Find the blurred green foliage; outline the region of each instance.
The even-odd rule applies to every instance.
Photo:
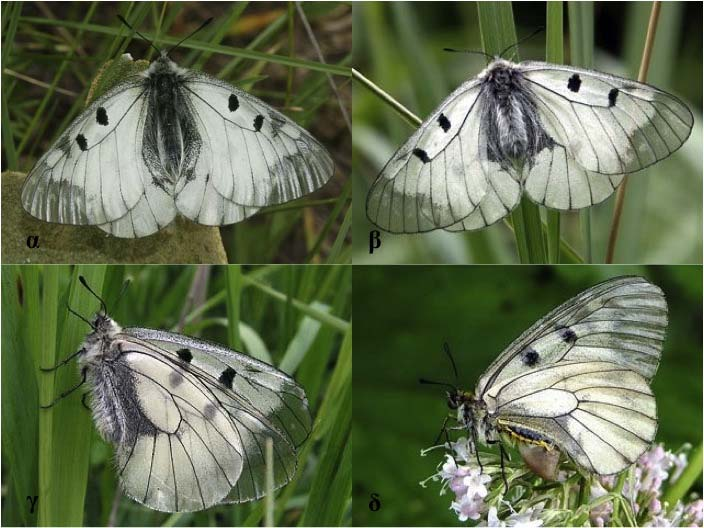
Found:
[[[651,168],[631,176],[614,262],[669,263],[700,263],[702,256],[702,143],[701,120],[702,98],[702,7],[700,3],[670,2],[663,4],[647,82],[684,98],[696,116],[693,133],[679,152]],[[421,118],[428,115],[455,87],[482,71],[487,61],[480,55],[443,52],[444,47],[482,50],[476,2],[365,2],[354,4],[354,67]],[[365,203],[368,188],[391,155],[410,135],[414,129],[376,95],[355,82],[353,107],[354,263],[469,263],[516,262],[518,258],[513,234],[504,222],[480,231],[456,234],[439,231],[421,235],[383,235],[382,249],[368,255],[368,233],[373,227],[366,218]],[[589,22],[593,5],[594,29],[594,50],[582,50],[577,63],[592,53],[594,69],[636,79],[651,6],[648,2],[611,2],[587,3],[573,2],[565,5],[565,58],[570,63],[570,16],[575,18],[574,28],[591,27]],[[604,261],[614,197],[590,209],[591,235],[585,235],[585,220],[577,213],[562,213],[562,239],[586,260],[590,250],[594,263]],[[513,2],[513,13],[519,39],[546,25],[545,3]],[[520,60],[545,60],[545,33],[520,43]]]
[[[459,524],[455,515],[449,510],[451,495],[438,496],[440,485],[431,482],[426,490],[418,483],[435,472],[437,464],[444,460],[439,449],[421,458],[420,449],[432,446],[448,412],[444,388],[418,384],[419,378],[455,383],[451,365],[442,348],[443,342],[448,342],[459,371],[458,386],[472,391],[479,377],[498,354],[532,324],[556,306],[598,282],[620,275],[642,275],[663,289],[669,304],[669,325],[660,366],[652,384],[658,405],[659,425],[656,440],[675,450],[687,441],[697,447],[702,441],[702,278],[700,266],[658,267],[618,266],[383,266],[356,266],[354,272],[355,359],[354,364],[353,444],[354,462],[353,513],[355,525],[438,526]],[[370,493],[379,493],[381,508],[375,512],[369,511]],[[701,495],[701,480],[695,487]]]

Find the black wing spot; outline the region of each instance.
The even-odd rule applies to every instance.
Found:
[[[207,403],[209,404],[206,404],[203,410],[203,414],[206,419],[211,420],[215,417],[216,411],[216,406],[211,403]]]
[[[611,107],[615,106],[617,98],[619,91],[617,88],[614,88],[610,90],[608,95],[609,107]]]
[[[190,363],[193,357],[191,351],[187,348],[182,348],[184,349],[180,349],[176,352],[179,358],[183,361],[187,363]]]
[[[172,370],[172,371],[169,375],[169,383],[171,388],[175,388],[179,386],[183,383],[184,379],[180,372],[176,370]]]
[[[569,78],[567,86],[569,90],[570,90],[576,93],[579,92],[580,87],[582,82],[578,74],[576,73]]]
[[[80,134],[78,134],[77,138],[76,136],[76,141],[79,147],[82,151],[86,151],[87,149],[87,141],[84,135]]]
[[[254,122],[255,123],[253,123],[255,131],[259,132],[261,129],[264,119],[264,117],[260,114],[255,117]]]
[[[448,132],[451,126],[451,124],[448,118],[447,118],[442,112],[438,118],[438,123],[443,130],[444,132]]]
[[[523,363],[527,366],[531,367],[537,364],[540,358],[539,353],[531,348],[526,348],[521,354],[521,358]]]
[[[227,367],[221,374],[217,380],[228,388],[232,388],[232,383],[234,379],[236,372],[231,367]]]
[[[235,94],[231,94],[228,101],[228,109],[232,112],[236,111],[239,107],[239,102],[238,98]]]
[[[413,149],[413,154],[417,157],[424,163],[429,163],[430,159],[425,151],[421,149],[417,148]]]
[[[563,341],[571,345],[577,341],[577,335],[572,329],[567,327],[563,327],[558,330],[558,334]]]
[[[108,125],[108,116],[106,111],[104,107],[98,107],[96,114],[96,119],[97,123],[101,125],[106,126]]]

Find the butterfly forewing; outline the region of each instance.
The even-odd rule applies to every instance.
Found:
[[[198,72],[192,72],[184,79],[183,87],[197,119],[196,128],[202,140],[202,151],[198,161],[196,173],[204,178],[210,173],[213,187],[221,199],[244,206],[259,207],[286,202],[310,193],[328,181],[334,170],[333,162],[326,150],[306,131],[291,120],[245,92],[217,79]]]
[[[668,156],[680,147],[691,133],[694,118],[687,106],[674,96],[649,85],[602,73],[568,66],[559,66],[538,62],[525,62],[520,65],[536,96],[544,126],[556,141],[569,146],[570,151],[584,169],[603,174],[623,174],[640,170]]]
[[[504,351],[491,365],[480,379],[476,389],[478,395],[484,394],[488,389],[520,374],[565,361],[609,361],[627,367],[650,381],[658,366],[667,324],[667,304],[661,288],[639,277],[620,277],[605,282],[588,289],[558,307],[527,330]]]
[[[381,172],[370,190],[367,200],[367,214],[374,223],[391,232],[420,232],[450,226],[468,216],[477,206],[487,191],[487,182],[494,172],[502,170],[497,164],[489,161],[485,150],[480,149],[480,145],[486,143],[481,125],[482,106],[481,101],[481,84],[476,81],[469,81],[453,92],[394,155]]]
[[[260,498],[265,492],[265,444],[268,437],[273,443],[274,488],[281,487],[292,479],[296,468],[296,449],[307,438],[311,428],[311,419],[304,391],[293,379],[269,365],[211,343],[168,332],[138,328],[124,329],[125,334],[149,344],[157,354],[193,378],[193,383],[204,396],[205,424],[216,408],[220,417],[229,424],[232,437],[227,437],[237,449],[242,458],[242,471],[234,486],[230,486],[226,500],[239,502]]]
[[[142,149],[142,139],[139,133],[143,121],[145,87],[139,77],[134,77],[118,85],[91,104],[70,126],[35,165],[24,183],[21,196],[23,206],[30,214],[44,221],[75,224],[101,224],[114,221],[124,216],[137,205],[144,190],[143,176],[147,171],[141,156],[134,155]]]

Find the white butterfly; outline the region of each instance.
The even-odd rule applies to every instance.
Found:
[[[265,495],[265,443],[270,438],[273,448],[273,488],[277,489],[289,482],[295,474],[298,448],[310,434],[311,420],[305,392],[291,377],[267,364],[213,343],[170,332],[144,328],[122,328],[105,313],[105,305],[101,299],[103,308],[89,323],[92,328],[78,352],[61,363],[55,369],[77,356],[82,375],[82,384],[87,382],[90,388],[91,406],[96,427],[103,439],[114,444],[116,468],[123,491],[136,501],[156,510],[173,512],[201,510],[222,503],[251,501]],[[90,290],[82,277],[81,282]]]
[[[693,115],[684,103],[674,96],[649,85],[596,71],[541,62],[514,63],[498,57],[475,78],[463,84],[444,100],[387,163],[369,191],[366,210],[370,220],[384,230],[396,233],[416,233],[442,228],[450,231],[480,229],[501,220],[517,206],[524,190],[534,202],[554,209],[575,210],[599,203],[611,195],[626,174],[640,170],[669,156],[687,140],[693,125]]]
[[[130,76],[96,100],[79,116],[39,160],[26,178],[21,196],[23,206],[28,213],[41,220],[66,224],[95,225],[114,236],[131,238],[147,236],[165,227],[179,214],[202,225],[219,226],[242,221],[263,207],[287,202],[312,192],[327,182],[335,171],[333,161],[323,146],[295,122],[246,92],[207,74],[178,67],[164,52],[142,73]]]
[[[657,427],[656,401],[649,385],[657,369],[667,325],[667,304],[661,289],[641,277],[619,277],[594,286],[556,308],[526,331],[498,356],[479,380],[473,394],[456,389],[448,392],[448,405],[457,411],[458,420],[469,435],[471,449],[475,451],[478,443],[491,444],[503,441],[516,442],[529,467],[544,478],[554,479],[560,453],[566,454],[583,472],[601,475],[618,473],[634,463],[649,447],[654,439]]]

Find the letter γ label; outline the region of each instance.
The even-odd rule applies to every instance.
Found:
[[[35,512],[35,508],[38,500],[38,496],[27,496],[25,499],[29,501],[30,505],[29,504],[30,509],[30,513],[34,513]]]

